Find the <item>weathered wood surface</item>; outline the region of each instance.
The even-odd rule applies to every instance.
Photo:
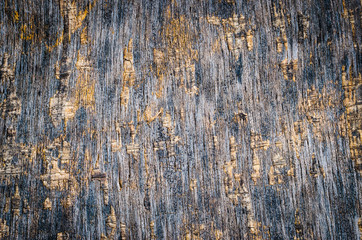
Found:
[[[362,104],[361,51],[361,2],[352,0],[320,1],[272,1],[268,0],[244,1],[223,0],[125,1],[106,0],[100,1],[39,1],[5,0],[0,3],[1,84],[0,91],[0,239],[361,239],[362,224],[361,195],[361,108]]]

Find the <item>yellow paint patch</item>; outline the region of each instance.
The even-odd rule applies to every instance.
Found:
[[[148,124],[149,124],[161,116],[162,116],[163,112],[163,108],[160,108],[158,112],[155,111],[156,106],[154,105],[156,104],[151,104],[147,106],[144,112],[144,118],[147,123]]]
[[[184,89],[187,94],[193,95],[198,93],[198,89],[196,85],[195,67],[195,63],[198,59],[198,51],[193,48],[192,44],[197,37],[196,33],[192,28],[186,18],[182,15],[177,17],[173,17],[169,7],[166,11],[166,18],[164,26],[160,34],[164,37],[165,45],[165,49],[154,49],[154,57],[155,69],[152,70],[156,73],[158,81],[158,88],[155,94],[159,98],[163,96],[164,88],[166,81],[166,75],[171,73],[170,70],[175,73],[175,77],[180,83],[180,88]]]
[[[130,90],[130,86],[131,88],[134,84],[136,78],[135,74],[135,70],[133,60],[133,41],[134,40],[130,39],[128,45],[129,46],[124,49],[123,64],[123,85],[121,95],[121,105],[128,105]]]
[[[21,33],[20,35],[21,39],[25,40],[29,40],[33,39],[34,35],[34,30],[32,25],[28,26],[27,24],[23,24],[21,27]]]

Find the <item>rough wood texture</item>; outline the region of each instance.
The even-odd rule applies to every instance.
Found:
[[[54,1],[5,0],[0,2],[1,85],[0,94],[0,239],[362,239],[361,181],[362,167],[361,155],[362,123],[361,3],[357,0],[313,1],[230,0],[118,1],[114,0]]]

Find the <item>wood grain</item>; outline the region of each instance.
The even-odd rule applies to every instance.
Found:
[[[0,3],[0,118],[0,239],[362,239],[361,181],[362,167],[362,107],[361,2],[357,0],[318,1],[224,0],[128,0],[43,1],[5,0]]]

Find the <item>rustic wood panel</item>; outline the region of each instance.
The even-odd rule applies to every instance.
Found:
[[[314,1],[228,0],[137,0],[131,1],[102,0],[77,1],[5,0],[0,2],[0,75],[0,239],[362,239],[361,181],[362,167],[361,157],[362,121],[361,2],[357,0]]]

